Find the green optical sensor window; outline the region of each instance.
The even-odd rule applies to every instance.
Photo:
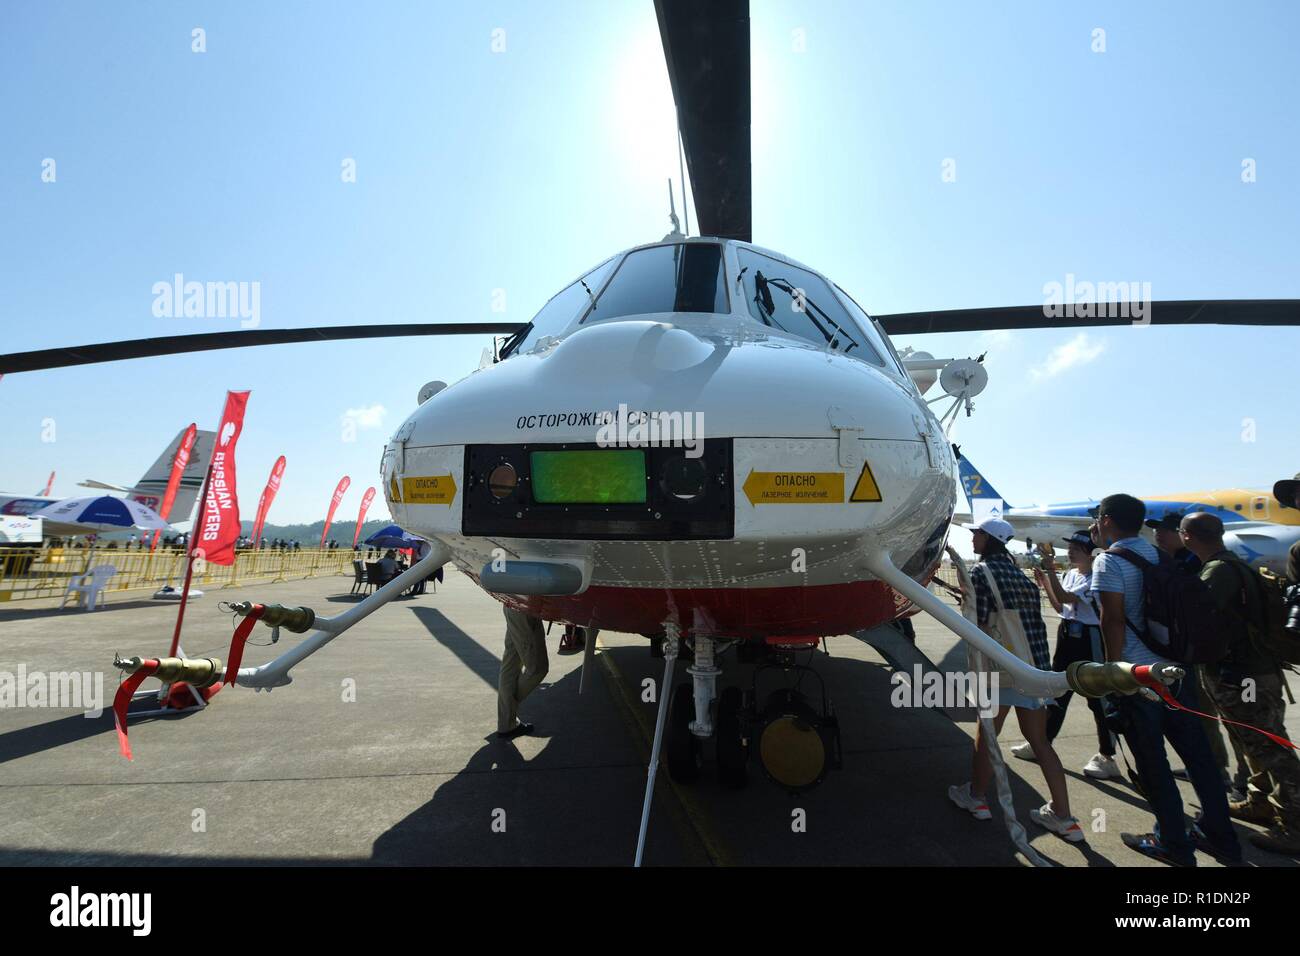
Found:
[[[646,504],[646,472],[645,453],[640,450],[562,450],[558,451],[535,451],[530,454],[532,498],[538,504]]]

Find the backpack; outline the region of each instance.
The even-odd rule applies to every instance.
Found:
[[[1105,552],[1116,556],[1139,568],[1143,574],[1144,628],[1129,620],[1128,624],[1151,651],[1175,662],[1189,664],[1207,664],[1219,661],[1228,654],[1232,619],[1228,613],[1220,610],[1208,586],[1200,577],[1181,568],[1172,558],[1162,554],[1158,563],[1153,563],[1128,548],[1113,547]]]
[[[1233,565],[1243,583],[1242,598],[1242,617],[1246,624],[1250,641],[1261,654],[1280,663],[1293,665],[1300,664],[1300,634],[1287,629],[1286,585],[1284,580],[1269,572],[1257,571],[1237,559],[1220,562]],[[1243,612],[1246,606],[1245,591],[1246,578],[1253,579],[1264,610],[1263,621],[1250,620]]]

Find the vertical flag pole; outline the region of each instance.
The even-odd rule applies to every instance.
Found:
[[[187,542],[187,566],[174,633],[168,656],[175,657],[178,651],[181,631],[192,580],[195,548],[194,537],[194,528],[192,525]],[[213,461],[211,455],[200,494],[200,503],[195,523],[201,526],[205,512]]]

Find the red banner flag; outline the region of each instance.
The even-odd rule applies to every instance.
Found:
[[[267,515],[280,486],[286,463],[285,456],[281,455],[277,460],[273,467],[265,487],[260,497],[254,526],[252,533],[255,548],[260,547],[261,536]]]
[[[241,531],[237,493],[235,450],[242,428],[246,406],[250,392],[227,392],[227,400],[216,438],[216,444],[209,467],[207,492],[201,510],[194,553],[210,563],[227,566],[233,564],[235,557],[235,547]]]
[[[375,495],[376,491],[375,487],[369,487],[364,494],[361,503],[356,528],[354,534],[354,540],[353,547],[356,548],[367,511]]]
[[[350,478],[345,475],[340,480],[334,492],[322,533],[320,547],[324,548],[327,535],[336,510],[350,484]]]
[[[171,470],[162,501],[158,511],[159,516],[166,520],[174,502],[181,478],[188,464],[197,435],[196,423],[191,423],[183,434],[174,457]],[[155,550],[162,532],[159,528],[153,537],[150,550]]]

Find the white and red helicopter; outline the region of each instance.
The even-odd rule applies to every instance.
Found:
[[[794,655],[822,637],[873,628],[920,608],[992,660],[1029,695],[1135,693],[1145,683],[1182,677],[1176,665],[1078,664],[1066,672],[1040,671],[1009,652],[925,587],[939,565],[956,502],[955,454],[925,392],[939,375],[955,415],[988,381],[978,360],[901,359],[889,335],[1059,326],[1038,306],[871,316],[831,280],[785,255],[751,244],[748,1],[655,0],[701,237],[680,234],[615,254],[566,286],[527,324],[411,324],[244,331],[121,342],[0,356],[0,374],[209,349],[348,338],[487,333],[508,334],[481,368],[454,384],[430,383],[382,452],[382,484],[395,522],[432,543],[428,554],[402,575],[338,617],[318,617],[309,609],[241,604],[240,612],[309,637],[267,664],[237,670],[237,685],[261,689],[288,685],[293,667],[448,561],[502,602],[566,625],[644,635],[665,659],[665,688],[672,688],[676,657],[690,655],[689,680],[661,695],[641,829],[642,845],[661,745],[671,774],[687,781],[699,772],[702,739],[715,738],[718,769],[727,783],[741,783],[752,752],[770,777],[793,791],[813,785],[838,761],[838,729],[828,704],[783,685],[765,696],[722,683],[718,650],[734,643],[745,667],[807,670]],[[1292,300],[1152,302],[1151,322],[1300,325],[1300,302]],[[163,659],[155,676],[200,687],[223,678],[220,660]],[[1070,321],[1072,325],[1129,325],[1119,315]]]

